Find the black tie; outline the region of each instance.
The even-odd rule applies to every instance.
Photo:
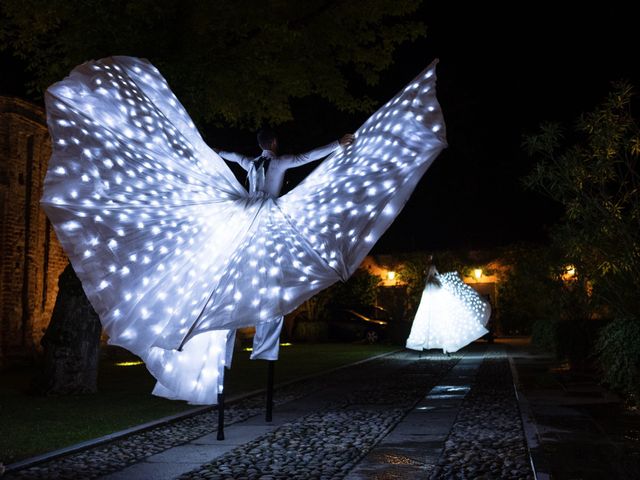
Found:
[[[258,170],[261,166],[264,170],[265,176],[266,176],[270,163],[271,158],[262,156],[257,160],[257,168]]]

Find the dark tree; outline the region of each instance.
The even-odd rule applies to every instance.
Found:
[[[374,103],[360,92],[363,86],[376,84],[382,71],[392,63],[393,52],[399,44],[425,34],[425,26],[406,18],[417,9],[422,0],[353,0],[342,2],[326,0],[285,1],[245,0],[198,1],[180,2],[173,0],[88,0],[78,1],[56,0],[3,0],[0,4],[0,51],[5,50],[25,61],[33,78],[31,85],[34,94],[39,95],[51,84],[65,77],[73,67],[85,61],[115,55],[128,55],[146,58],[159,68],[189,112],[196,120],[252,128],[264,122],[279,124],[292,118],[290,100],[311,96],[322,98],[345,112],[368,111]]]
[[[59,289],[50,324],[42,340],[44,351],[42,372],[35,385],[37,391],[46,394],[75,394],[96,392],[100,341],[102,328],[98,316],[89,302],[70,263],[59,277]]]
[[[634,90],[628,82],[617,82],[606,99],[592,111],[581,116],[574,129],[568,131],[556,124],[545,124],[538,134],[527,136],[524,145],[527,151],[537,159],[535,167],[525,180],[527,185],[547,195],[563,207],[564,215],[553,231],[553,240],[565,257],[565,263],[576,265],[578,274],[592,283],[596,303],[606,304],[617,318],[637,318],[640,310],[640,297],[636,294],[640,289],[640,176],[638,172],[638,160],[640,156],[640,126],[633,112]]]
[[[524,146],[537,160],[535,168],[526,179],[527,184],[549,196],[564,208],[564,216],[553,231],[553,240],[564,256],[565,263],[576,266],[577,278],[590,298],[591,320],[602,318],[613,320],[600,331],[595,347],[604,381],[630,396],[636,404],[640,404],[640,243],[640,178],[638,167],[640,156],[640,126],[637,116],[637,98],[631,85],[625,81],[615,83],[608,97],[592,111],[581,116],[574,129],[568,130],[553,124],[546,124],[538,134],[527,137]],[[576,309],[576,301],[568,305],[572,311]]]

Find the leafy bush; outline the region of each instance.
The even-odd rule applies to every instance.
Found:
[[[577,371],[584,370],[591,370],[594,368],[595,350],[596,343],[601,331],[608,322],[606,320],[586,319],[572,320],[564,320],[557,323],[557,329],[558,347],[556,353],[559,358],[566,359],[569,363],[572,369]]]
[[[556,342],[549,337],[553,333],[561,314],[561,294],[563,286],[559,276],[559,261],[554,251],[546,247],[534,245],[523,244],[512,248],[508,253],[507,257],[511,267],[504,275],[498,287],[499,311],[499,320],[504,333],[534,334],[534,342],[550,346]],[[537,324],[535,335],[533,331],[533,324]]]
[[[622,319],[617,319],[606,326],[601,330],[595,346],[599,367],[603,381],[613,389],[625,394],[636,404],[640,403],[640,322],[636,320]]]
[[[301,320],[296,323],[293,333],[294,340],[302,342],[313,342],[326,341],[328,338],[328,324],[323,321],[315,321]]]
[[[538,134],[527,136],[523,146],[537,161],[535,167],[525,179],[525,184],[550,198],[563,207],[564,215],[552,233],[553,244],[561,251],[566,263],[574,265],[578,273],[576,282],[563,293],[563,311],[566,318],[587,317],[594,319],[615,318],[598,332],[594,331],[604,320],[559,324],[559,353],[576,358],[587,355],[583,348],[590,345],[596,355],[603,382],[638,402],[640,387],[640,298],[640,178],[637,173],[640,150],[640,128],[634,103],[638,99],[631,84],[623,81],[615,83],[607,98],[592,111],[582,115],[570,130],[551,123],[542,126]]]
[[[319,294],[329,298],[329,302],[332,306],[343,307],[354,307],[362,305],[375,305],[377,291],[377,287],[381,281],[379,276],[373,274],[368,270],[364,268],[358,268],[346,282],[338,282]]]
[[[606,309],[618,318],[637,318],[640,310],[640,236],[640,178],[636,172],[640,155],[640,129],[632,103],[637,100],[633,87],[627,82],[617,82],[607,98],[591,112],[583,114],[571,130],[556,124],[544,124],[537,134],[526,137],[524,147],[538,162],[525,180],[525,184],[550,198],[563,207],[564,215],[553,231],[553,241],[562,253],[567,263],[573,264],[583,281],[588,280],[592,294],[592,305]]]
[[[533,345],[545,351],[551,352],[557,355],[559,349],[558,328],[558,322],[547,318],[539,318],[532,323],[531,330],[531,341]]]
[[[294,311],[285,316],[284,329],[286,336],[298,341],[322,341],[328,339],[328,328],[326,321],[335,307],[352,307],[362,305],[375,305],[376,289],[381,279],[364,268],[358,268],[346,282],[339,282],[320,292],[302,304]]]

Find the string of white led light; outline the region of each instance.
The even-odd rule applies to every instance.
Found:
[[[406,344],[407,348],[416,350],[441,349],[446,353],[455,352],[489,332],[485,327],[491,313],[491,308],[472,287],[464,283],[457,272],[446,272],[436,276],[441,285],[427,284],[424,289],[421,298]]]
[[[47,116],[53,145],[41,203],[113,345],[121,345],[142,358],[159,383],[154,393],[195,403],[213,404],[222,382],[223,365],[229,366],[231,355],[227,345],[235,328],[271,323],[338,280],[347,280],[400,211],[427,168],[446,145],[444,122],[435,94],[435,61],[357,130],[355,144],[328,157],[300,185],[281,198],[248,195],[223,160],[209,148],[157,69],[146,60],[129,57],[111,57],[77,66],[67,78],[51,86],[46,93]]]

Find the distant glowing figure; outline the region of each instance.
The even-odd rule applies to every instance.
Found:
[[[406,342],[406,348],[417,350],[442,349],[444,353],[455,352],[489,332],[485,327],[491,314],[491,306],[483,300],[475,290],[463,282],[457,272],[438,273],[434,265],[429,265],[427,272],[427,277],[420,303],[413,322],[409,337]]]
[[[420,178],[446,145],[444,120],[435,95],[435,62],[381,108],[355,132],[356,143],[332,153],[301,184],[280,198],[246,192],[221,157],[209,148],[157,69],[146,60],[129,57],[111,57],[78,65],[67,78],[51,86],[46,93],[47,119],[54,145],[41,202],[112,344],[124,347],[140,357],[158,381],[154,394],[201,404],[214,404],[222,385],[225,366],[230,367],[234,329],[251,326],[270,335],[257,335],[256,352],[278,337],[279,326],[269,325],[336,281],[348,279],[407,202]]]

